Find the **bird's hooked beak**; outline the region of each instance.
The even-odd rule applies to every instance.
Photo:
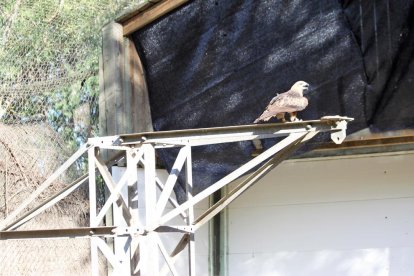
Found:
[[[303,93],[303,95],[305,95],[309,93],[310,92],[309,88],[309,84],[306,84],[302,87],[304,88]]]

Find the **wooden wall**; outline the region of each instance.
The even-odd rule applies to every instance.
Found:
[[[153,0],[143,2],[132,10],[126,12],[115,20],[104,26],[102,30],[102,51],[100,59],[100,88],[99,107],[100,135],[102,136],[148,131],[153,131],[152,125],[149,98],[144,69],[134,44],[128,36],[141,28],[181,6],[189,0]]]

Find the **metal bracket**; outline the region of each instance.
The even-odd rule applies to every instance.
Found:
[[[354,120],[353,118],[337,116],[326,116],[321,118],[322,121],[326,120],[327,121],[332,121],[335,123],[334,124],[331,128],[332,131],[330,137],[331,135],[331,140],[336,144],[340,144],[345,140],[346,136],[347,123]],[[338,120],[338,119],[342,119],[343,120]]]
[[[118,146],[122,144],[122,140],[121,140],[120,136],[116,135],[112,136],[98,137],[89,138],[87,143],[90,145],[96,146],[97,147],[114,146]]]

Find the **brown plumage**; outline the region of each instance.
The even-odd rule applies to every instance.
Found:
[[[308,105],[308,101],[304,96],[303,98],[303,93],[308,90],[309,84],[303,81],[298,81],[293,85],[289,91],[276,95],[270,102],[266,109],[259,118],[257,118],[253,123],[268,122],[272,117],[276,117],[284,122],[285,122],[285,113],[290,113],[290,121],[296,121],[300,120],[296,116],[297,112],[305,109]]]

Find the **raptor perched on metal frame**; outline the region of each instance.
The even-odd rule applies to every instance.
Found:
[[[299,120],[297,117],[297,112],[305,109],[308,104],[308,100],[302,95],[309,89],[309,84],[303,81],[298,81],[293,85],[289,91],[276,95],[270,102],[261,116],[254,121],[254,123],[267,122],[273,117],[279,118],[282,122],[286,122],[285,113],[290,113],[290,121],[294,122]]]

